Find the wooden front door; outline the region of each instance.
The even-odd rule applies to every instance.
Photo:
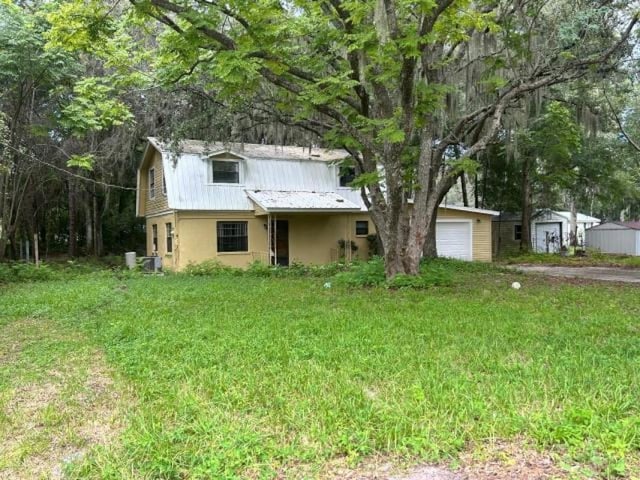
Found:
[[[272,239],[271,243],[273,250],[271,257],[271,263],[283,266],[289,266],[289,225],[288,220],[277,220],[272,222],[271,229],[272,235]]]

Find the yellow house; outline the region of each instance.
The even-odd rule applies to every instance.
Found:
[[[138,171],[137,194],[137,215],[146,218],[147,254],[161,256],[163,268],[179,270],[189,264],[215,259],[226,265],[244,267],[255,261],[284,265],[294,262],[309,264],[324,264],[338,259],[369,258],[369,235],[375,234],[375,229],[359,191],[348,187],[349,175],[341,176],[338,162],[349,156],[345,151],[287,146],[213,143],[189,140],[181,142],[178,153],[155,138],[150,138]],[[436,232],[439,255],[471,260],[491,261],[491,217],[498,212],[457,206],[444,206],[439,209]]]

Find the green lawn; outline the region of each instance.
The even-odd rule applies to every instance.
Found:
[[[571,285],[484,268],[460,268],[453,265],[452,285],[419,290],[324,288],[325,278],[264,278],[249,276],[194,277],[175,275],[161,277],[119,276],[108,273],[86,274],[70,279],[0,286],[0,476],[42,466],[53,455],[72,478],[313,478],[326,476],[326,465],[339,459],[357,469],[358,462],[375,456],[410,463],[431,462],[455,464],[461,453],[478,450],[489,441],[500,440],[550,452],[579,479],[588,475],[637,477],[640,446],[640,290],[631,286]],[[519,291],[509,287],[515,278],[524,285]]]
[[[509,264],[538,264],[545,265],[574,266],[579,267],[583,266],[606,267],[640,268],[640,257],[636,256],[609,254],[605,254],[594,251],[587,251],[585,256],[579,256],[571,255],[563,256],[559,254],[535,253],[522,254],[509,256],[499,259],[499,262]]]

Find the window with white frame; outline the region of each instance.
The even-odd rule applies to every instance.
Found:
[[[166,179],[164,174],[163,172],[162,179],[162,191],[164,196],[168,195],[167,194]]]
[[[240,184],[240,166],[239,161],[223,160],[212,160],[212,183],[219,183]]]
[[[155,199],[155,168],[151,168],[149,171],[148,176],[148,180],[149,198],[153,199],[154,197]]]

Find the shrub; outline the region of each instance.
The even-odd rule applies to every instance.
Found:
[[[375,257],[367,262],[359,262],[352,264],[348,270],[343,272],[337,273],[334,277],[336,284],[353,287],[374,286],[378,286],[384,284],[386,279],[383,260],[379,257]]]
[[[207,260],[200,263],[191,263],[186,266],[183,272],[187,275],[194,276],[205,276],[228,275],[230,274],[235,275],[243,273],[240,269],[224,265],[217,260]]]
[[[31,282],[44,281],[53,279],[56,277],[56,273],[48,264],[42,264],[38,267],[31,263],[14,262],[16,263],[8,263],[0,264],[0,283]]]

